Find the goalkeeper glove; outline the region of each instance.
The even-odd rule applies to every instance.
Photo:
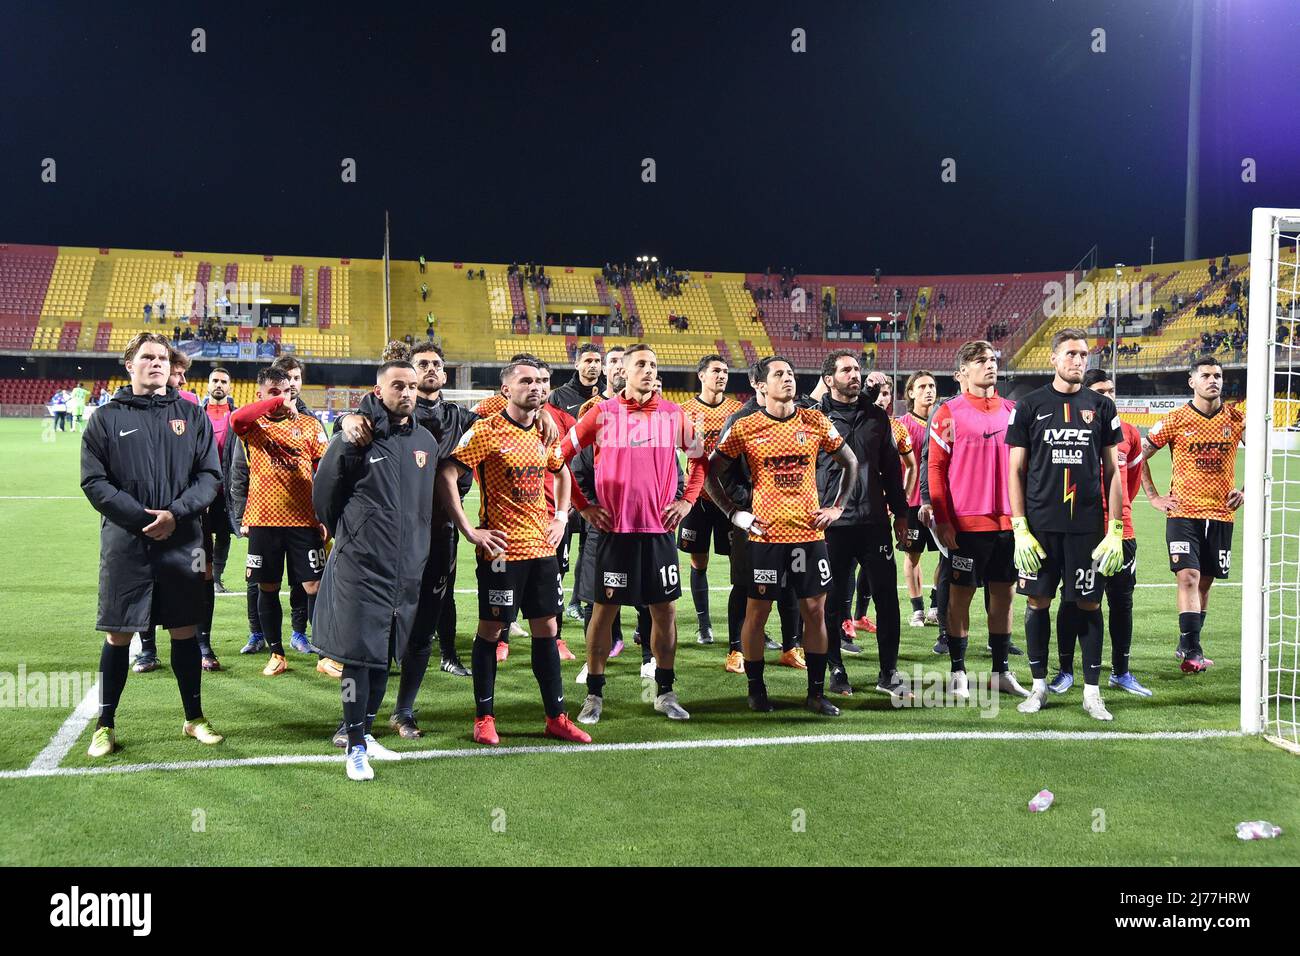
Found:
[[[1105,576],[1111,576],[1120,570],[1123,565],[1123,524],[1121,520],[1111,520],[1108,531],[1102,541],[1093,551],[1091,556],[1098,564],[1098,571]]]
[[[1035,574],[1041,568],[1042,560],[1048,556],[1030,530],[1025,517],[1013,517],[1012,524],[1014,539],[1014,563],[1019,572],[1029,574]]]
[[[750,512],[738,509],[731,514],[730,519],[733,524],[742,531],[750,531],[756,517]]]

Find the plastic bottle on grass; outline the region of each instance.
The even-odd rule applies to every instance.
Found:
[[[1259,820],[1238,823],[1236,827],[1237,837],[1242,840],[1257,840],[1274,838],[1282,834],[1282,828],[1267,821]]]
[[[1028,804],[1028,808],[1030,812],[1040,812],[1045,811],[1052,805],[1054,798],[1054,794],[1049,790],[1043,789],[1030,800]]]

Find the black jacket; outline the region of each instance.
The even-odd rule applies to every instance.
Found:
[[[125,385],[91,417],[83,436],[81,454],[81,486],[87,498],[104,519],[101,536],[105,550],[113,537],[124,534],[143,538],[140,530],[155,520],[144,509],[170,510],[176,519],[178,533],[184,525],[198,526],[202,513],[215,497],[221,478],[211,424],[201,406],[180,397],[176,389],[168,387],[163,393],[137,396]],[[187,534],[173,534],[175,541],[188,540]]]
[[[313,486],[313,502],[317,516],[336,540],[326,564],[315,607],[313,642],[330,658],[344,663],[385,668],[391,659],[403,657],[418,607],[422,576],[429,553],[438,446],[431,433],[411,421],[402,426],[391,424],[382,403],[372,395],[364,398],[358,411],[372,420],[373,440],[363,448],[352,445],[336,434],[319,464]]]
[[[576,370],[569,381],[553,390],[549,398],[549,403],[563,410],[572,417],[576,418],[578,412],[583,404],[592,397],[602,393],[602,387],[599,377],[596,384],[589,387],[583,386]]]
[[[830,420],[858,460],[859,470],[856,487],[850,491],[841,517],[834,523],[834,527],[889,523],[891,511],[895,517],[907,515],[907,502],[902,483],[900,456],[893,439],[889,415],[882,409],[860,397],[856,404],[837,403],[827,394],[818,407]],[[819,497],[823,508],[833,503],[839,488],[842,469],[833,456],[823,452],[818,455],[816,474]]]
[[[436,401],[430,401],[421,397],[417,398],[416,419],[430,431],[438,441],[438,458],[440,462],[449,457],[465,433],[478,421],[478,417],[472,410],[443,399],[440,395]],[[473,485],[473,472],[461,473],[457,481],[459,496],[463,499]]]

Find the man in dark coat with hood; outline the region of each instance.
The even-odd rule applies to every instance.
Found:
[[[418,607],[422,577],[429,554],[438,444],[433,435],[414,420],[418,381],[409,362],[395,361],[380,366],[374,394],[365,398],[357,412],[371,421],[371,441],[361,447],[336,434],[317,469],[312,497],[317,514],[336,541],[325,568],[316,604],[313,637],[322,654],[342,664],[343,726],[348,737],[347,774],[351,780],[374,779],[369,759],[397,759],[397,755],[378,745],[370,731],[387,687],[388,661],[404,656]]]

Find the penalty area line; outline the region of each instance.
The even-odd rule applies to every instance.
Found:
[[[499,758],[534,755],[559,755],[796,746],[815,744],[860,744],[946,742],[981,740],[1082,742],[1095,741],[1188,741],[1243,737],[1241,731],[1207,730],[1190,731],[1134,732],[1078,731],[1004,731],[861,733],[635,742],[581,745],[577,744],[405,751],[400,762],[463,758]],[[329,764],[336,766],[344,761],[342,753],[328,754],[272,755],[256,757],[146,763],[85,767],[31,766],[25,769],[0,771],[0,779],[83,776],[218,769],[244,767]]]

